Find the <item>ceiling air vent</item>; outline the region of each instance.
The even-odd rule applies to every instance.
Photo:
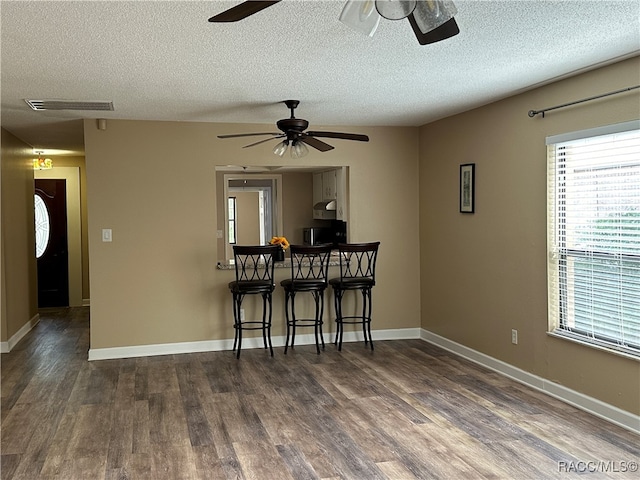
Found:
[[[34,111],[53,110],[99,111],[114,111],[113,102],[95,101],[86,102],[80,101],[48,100],[30,100],[26,99],[25,101]]]

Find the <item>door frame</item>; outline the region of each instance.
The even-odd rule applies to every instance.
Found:
[[[80,176],[79,167],[55,167],[50,170],[34,170],[34,179],[62,179],[66,180],[66,201],[67,223],[68,253],[69,287],[69,306],[83,306],[82,283],[82,262],[81,229],[80,184]]]

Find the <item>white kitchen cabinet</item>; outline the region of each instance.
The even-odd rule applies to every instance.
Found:
[[[337,170],[331,170],[322,173],[323,199],[325,201],[336,200],[337,196]]]
[[[333,219],[346,220],[346,179],[344,173],[344,169],[339,168],[313,174],[313,201],[314,205],[323,202],[335,201],[336,205],[336,210],[325,210],[313,209],[313,219]]]

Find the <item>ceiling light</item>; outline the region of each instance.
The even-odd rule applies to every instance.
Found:
[[[375,5],[377,12],[384,18],[390,20],[400,20],[408,17],[413,12],[416,7],[417,1],[415,0],[376,0]]]
[[[290,153],[292,158],[297,159],[306,156],[309,152],[308,148],[302,140],[294,140],[292,144],[291,152]]]
[[[288,140],[283,140],[283,141],[279,143],[274,147],[273,152],[275,154],[281,157],[283,156],[286,151],[288,147]]]
[[[451,0],[429,0],[425,1],[418,1],[413,16],[421,32],[426,33],[440,26],[454,17],[457,12],[457,9]]]
[[[339,19],[341,22],[357,31],[371,37],[375,33],[380,21],[380,16],[376,10],[374,0],[348,0],[343,8]]]
[[[45,170],[52,169],[53,167],[52,160],[49,158],[43,158],[42,155],[43,151],[38,151],[38,157],[37,159],[33,159],[33,169],[36,170]]]

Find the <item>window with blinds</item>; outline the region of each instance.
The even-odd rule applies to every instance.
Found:
[[[563,336],[640,357],[640,120],[611,126],[547,138],[548,152],[548,285],[550,331]]]

